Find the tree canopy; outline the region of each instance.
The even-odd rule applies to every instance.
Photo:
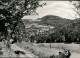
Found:
[[[25,37],[24,33],[25,35],[25,27],[23,21],[22,22],[21,18],[26,15],[37,14],[36,11],[36,9],[39,7],[43,7],[41,6],[45,5],[45,3],[41,4],[40,5],[40,1],[38,0],[0,0],[0,23],[1,21],[0,26],[0,30],[1,36],[5,36],[6,39],[6,35],[8,37],[14,37],[11,35],[16,34],[14,35],[18,38],[16,39],[23,40],[21,39]]]

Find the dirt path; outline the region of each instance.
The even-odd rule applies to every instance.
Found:
[[[27,50],[25,50],[15,44],[13,44],[12,43],[11,48],[13,51],[19,50],[25,52],[25,54],[20,54],[19,57],[38,57],[34,55],[34,54]]]

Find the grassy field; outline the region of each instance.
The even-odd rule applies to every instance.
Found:
[[[19,46],[25,49],[26,50],[28,50],[34,54],[38,56],[40,57],[38,58],[44,58],[44,57],[48,58],[53,55],[58,55],[59,51],[63,51],[63,49],[69,49],[71,52],[71,57],[69,58],[80,58],[80,45],[78,44],[72,44],[74,43],[70,44],[58,43],[51,43],[51,50],[50,47],[50,43],[40,43],[38,44],[34,43],[22,42],[22,44],[18,43],[20,44],[16,44]],[[0,54],[0,57],[3,57],[3,56],[7,57],[8,55],[7,56],[8,53],[4,51],[4,54],[1,56]],[[3,48],[4,48],[4,47],[2,43],[0,43],[0,46],[3,46]],[[15,56],[15,55],[14,54],[14,56]],[[4,49],[3,49],[3,50],[4,50]]]
[[[80,53],[80,44],[76,44],[72,43],[70,44],[58,43],[52,43],[51,46],[52,48],[63,49],[68,49],[73,52],[77,52]],[[49,48],[50,44],[48,43],[42,43],[42,45],[43,45],[48,48]]]
[[[58,52],[64,49],[69,49],[70,50],[72,54],[71,58],[76,58],[74,57],[79,58],[80,56],[79,57],[80,52],[80,49],[78,44],[69,44],[57,43],[53,43],[51,44],[52,48],[50,50],[50,44],[48,43],[38,43],[40,44],[30,43],[22,42],[21,48],[22,47],[24,47],[24,49],[28,49],[33,53],[39,56],[39,58],[46,57],[50,57],[52,55],[58,55]],[[75,55],[76,55],[76,56],[75,57]]]
[[[46,57],[48,57],[54,54],[58,54],[58,51],[60,50],[56,49],[52,49],[44,47],[42,46],[44,45],[36,45],[29,43],[21,43],[24,44],[20,46],[26,48],[24,49],[29,49],[33,54],[34,52],[34,54],[39,56],[39,58]],[[51,52],[52,52],[52,53],[51,54]]]

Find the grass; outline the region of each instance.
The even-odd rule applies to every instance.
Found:
[[[54,55],[58,55],[58,52],[64,49],[69,49],[71,52],[77,52],[79,55],[78,56],[80,55],[80,45],[78,44],[51,43],[51,49],[50,49],[50,43],[39,43],[39,44],[35,44],[35,43],[22,42],[22,44],[19,43],[18,45],[21,47],[23,47],[26,50],[26,49],[32,52],[33,53],[38,56],[39,58],[43,58],[46,57],[46,58],[50,58],[50,56],[52,56],[52,55],[54,56]],[[4,51],[4,54],[2,56],[6,56],[7,57],[8,55],[7,55],[8,53]],[[74,53],[73,55],[73,57],[70,58],[74,58],[75,57],[75,58],[80,58],[80,57],[75,57],[75,55],[78,55]],[[0,43],[0,45],[3,45]],[[4,49],[5,49],[5,48]],[[2,52],[1,53],[2,53]],[[1,55],[0,55],[1,56]]]
[[[44,58],[44,57],[48,58],[53,55],[58,55],[58,52],[64,49],[68,49],[72,52],[76,52],[80,53],[79,46],[78,44],[70,44],[56,43],[52,43],[51,46],[52,48],[50,50],[50,44],[48,43],[41,43],[37,44],[31,43],[22,42],[21,47],[24,47],[22,48],[27,49],[36,55],[40,57],[38,58]]]
[[[0,58],[7,57],[16,57],[16,55],[14,55],[12,50],[7,48],[6,47],[3,42],[0,42]],[[12,55],[12,56],[9,55],[13,54]]]
[[[75,43],[70,44],[58,43],[52,43],[51,46],[52,48],[63,49],[69,49],[70,51],[80,53],[80,44],[73,44]],[[49,43],[43,43],[41,44],[45,46],[45,47],[49,47]]]
[[[35,45],[30,43],[22,42],[21,48],[22,47],[26,48],[24,49],[29,49],[33,54],[34,52],[34,54],[39,56],[39,58],[44,58],[44,57],[48,58],[52,55],[58,55],[59,50],[58,49],[50,48],[52,49],[48,48],[47,48],[43,45],[41,44],[37,45],[39,44]]]

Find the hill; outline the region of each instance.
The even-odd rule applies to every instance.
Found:
[[[41,21],[37,23],[41,24],[50,25],[52,26],[59,27],[67,24],[73,21],[73,20],[62,18],[57,16],[51,15],[47,15],[45,16],[41,18],[40,17]]]

